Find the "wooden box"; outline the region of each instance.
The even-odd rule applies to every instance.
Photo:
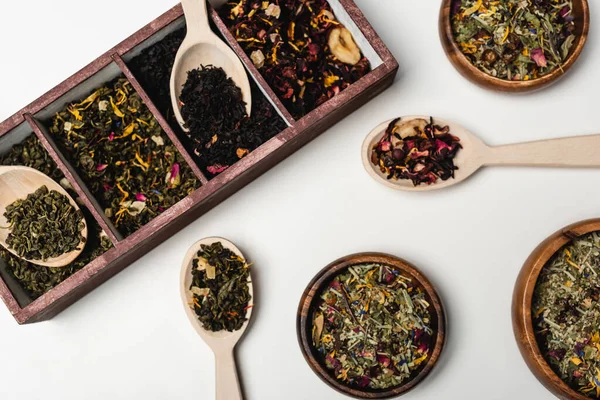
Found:
[[[127,65],[134,56],[185,24],[181,5],[176,6],[95,60],[90,64],[0,124],[0,155],[6,153],[13,145],[22,141],[30,135],[36,136],[72,186],[95,221],[109,237],[113,247],[59,284],[34,300],[7,271],[5,261],[0,258],[0,296],[19,324],[37,322],[51,318],[200,216],[243,187],[391,85],[398,69],[397,62],[352,0],[329,0],[330,4],[338,20],[351,30],[364,55],[370,60],[372,70],[358,81],[300,119],[296,121],[285,108],[231,34],[215,10],[209,12],[216,28],[242,60],[250,77],[260,88],[287,124],[287,128],[219,175],[209,180],[203,174],[164,117],[159,112]],[[103,210],[79,177],[76,170],[67,160],[53,141],[42,121],[48,118],[68,103],[85,97],[94,89],[123,73],[151,111],[201,183],[198,189],[125,239],[105,215]]]

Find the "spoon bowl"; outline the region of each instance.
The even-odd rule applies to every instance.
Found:
[[[246,110],[249,117],[251,112],[251,91],[248,77],[242,63],[236,54],[218,37],[211,30],[208,21],[206,0],[182,0],[187,26],[187,33],[176,55],[171,75],[170,89],[172,104],[175,116],[182,129],[187,132],[189,131],[181,114],[181,105],[180,98],[182,89],[187,79],[189,72],[202,66],[208,66],[221,67],[241,90],[243,100],[246,104]]]
[[[64,188],[46,175],[32,168],[20,166],[4,166],[0,168],[0,226],[3,227],[10,225],[4,215],[7,206],[19,199],[23,199],[34,192],[41,187],[45,186],[50,190],[54,190],[62,194],[67,197],[71,205],[78,211],[79,207],[77,204]],[[10,229],[0,229],[0,244],[11,253],[20,258],[33,264],[48,267],[63,267],[74,261],[81,253],[85,245],[85,240],[81,242],[77,249],[54,258],[47,259],[46,261],[40,260],[32,260],[21,257],[12,249],[7,245],[6,241],[10,233]],[[84,227],[81,233],[83,237],[87,241],[88,231],[86,222],[84,217]]]
[[[193,298],[191,291],[193,261],[202,245],[209,245],[218,242],[238,256],[245,260],[244,254],[231,242],[221,237],[209,237],[196,242],[188,251],[182,264],[180,283],[181,296],[186,314],[194,328],[215,354],[217,382],[216,386],[217,400],[232,400],[241,399],[241,391],[237,375],[233,351],[236,345],[246,330],[252,314],[252,306],[246,310],[246,320],[240,329],[232,332],[224,331],[213,332],[204,329],[194,310],[189,305]],[[248,282],[250,296],[254,300],[253,287],[250,276]]]
[[[467,178],[479,169],[483,164],[483,160],[480,155],[486,152],[487,146],[481,140],[459,125],[453,122],[437,118],[433,119],[437,125],[450,127],[450,133],[460,139],[459,143],[463,146],[457,153],[454,159],[454,164],[459,167],[455,172],[455,176],[445,181],[440,180],[433,184],[429,185],[422,184],[418,186],[414,186],[411,180],[398,180],[388,179],[385,173],[381,172],[380,168],[371,162],[371,152],[373,148],[380,140],[384,134],[388,126],[392,120],[389,120],[379,125],[371,131],[364,141],[362,147],[362,156],[363,164],[367,172],[377,181],[387,186],[395,189],[411,191],[426,191],[444,188],[460,182]],[[415,119],[422,119],[429,120],[429,116],[407,116],[402,118],[402,121],[407,121]]]
[[[432,119],[436,125],[449,126],[451,134],[459,138],[462,148],[456,154],[453,160],[456,167],[454,178],[450,178],[444,181],[439,180],[430,185],[424,184],[416,186],[409,180],[399,180],[387,179],[386,174],[381,172],[378,166],[371,163],[371,153],[373,148],[383,136],[391,120],[384,122],[371,131],[364,141],[361,149],[363,165],[369,174],[377,181],[389,187],[400,190],[413,191],[427,191],[445,188],[462,182],[484,166],[499,165],[516,166],[555,167],[600,167],[600,154],[596,151],[600,146],[600,135],[593,135],[570,137],[521,143],[499,146],[489,146],[475,135],[457,123],[435,117]],[[408,116],[400,118],[403,122],[415,119],[431,119],[427,116]]]

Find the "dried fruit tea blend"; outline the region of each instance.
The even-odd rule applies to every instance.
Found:
[[[219,13],[233,35],[272,89],[295,119],[299,119],[361,78],[371,70],[370,63],[362,54],[355,42],[350,31],[337,21],[328,2],[324,0],[291,0],[279,1],[242,0],[228,3],[220,9]]]

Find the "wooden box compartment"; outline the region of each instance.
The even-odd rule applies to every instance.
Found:
[[[299,119],[294,119],[265,81],[214,9],[209,11],[215,31],[222,36],[241,59],[247,70],[249,77],[272,105],[284,122],[282,131],[215,177],[209,180],[180,140],[177,130],[159,111],[128,66],[134,57],[169,34],[185,26],[181,5],[176,6],[101,56],[47,93],[0,124],[0,158],[24,140],[37,140],[41,146],[49,164],[56,164],[58,171],[54,177],[68,183],[85,213],[88,223],[102,240],[103,250],[85,259],[87,263],[83,267],[73,268],[72,274],[42,294],[34,294],[22,287],[9,268],[6,258],[0,257],[0,296],[19,324],[48,320],[210,209],[224,200],[391,85],[399,65],[352,0],[330,0],[329,3],[337,19],[351,30],[358,45],[371,64],[371,71],[337,95]],[[79,173],[52,138],[48,131],[48,122],[56,112],[69,103],[83,99],[91,92],[121,75],[129,81],[156,119],[198,181],[199,188],[128,236],[123,235],[106,216],[102,207],[81,178]]]

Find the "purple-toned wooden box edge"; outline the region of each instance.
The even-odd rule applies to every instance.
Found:
[[[136,46],[183,16],[181,5],[177,5],[131,36],[99,57],[87,66],[0,124],[0,138],[22,124],[28,125],[60,168],[96,221],[113,242],[114,247],[52,289],[24,307],[20,306],[8,284],[0,276],[0,296],[18,323],[30,323],[50,319],[114,275],[281,161],[391,85],[398,69],[397,62],[356,5],[352,0],[339,0],[339,2],[381,59],[382,63],[365,76],[345,90],[301,119],[295,121],[266,83],[214,10],[210,11],[213,22],[286,121],[289,127],[216,177],[208,181],[129,69],[122,57]],[[130,236],[123,238],[103,213],[98,204],[72,167],[60,153],[35,115],[71,89],[82,83],[110,64],[115,64],[133,85],[202,184],[200,188]]]

